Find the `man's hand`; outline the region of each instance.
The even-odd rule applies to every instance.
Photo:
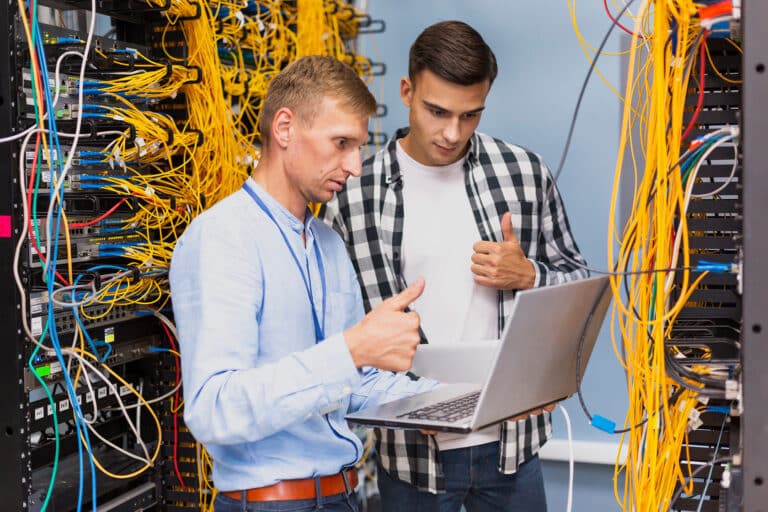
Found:
[[[524,414],[510,418],[506,421],[514,421],[523,420],[530,416],[539,415],[546,411],[551,413],[555,408],[557,404],[551,404],[541,408],[536,409]],[[429,436],[438,434],[438,431],[432,430],[418,430],[421,434]]]
[[[513,290],[528,289],[534,287],[535,269],[532,262],[526,258],[514,233],[511,226],[511,215],[508,211],[501,219],[501,226],[503,237],[503,242],[478,241],[474,244],[471,269],[475,277],[475,282],[481,285],[503,290]]]
[[[419,278],[416,282],[398,294],[384,301],[371,311],[357,324],[343,333],[356,367],[371,366],[384,370],[403,371],[410,368],[417,347],[420,342],[419,329],[420,321],[417,313],[403,311],[422,294],[425,285],[424,278]]]
[[[527,413],[517,416],[510,418],[509,421],[516,421],[525,419],[529,416],[537,415],[541,414],[546,411],[551,413],[555,408],[557,404],[551,404],[542,408],[536,409]]]

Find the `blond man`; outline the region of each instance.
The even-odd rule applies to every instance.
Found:
[[[170,273],[173,304],[180,337],[187,426],[214,457],[213,477],[220,494],[215,501],[215,512],[275,510],[356,510],[354,465],[363,454],[362,445],[343,420],[347,411],[432,388],[435,382],[414,381],[391,372],[408,369],[419,340],[417,314],[403,311],[424,289],[423,279],[365,315],[356,275],[340,237],[308,212],[307,203],[329,201],[350,176],[361,176],[360,146],[366,142],[369,116],[375,111],[375,100],[351,68],[329,57],[305,57],[291,64],[272,81],[265,99],[260,126],[263,140],[263,155],[253,174],[240,189],[195,219],[176,245]]]

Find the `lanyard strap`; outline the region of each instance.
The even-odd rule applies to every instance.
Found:
[[[323,262],[317,241],[313,244],[318,266],[322,288],[322,314],[320,319],[314,305],[311,282],[311,276],[309,276],[309,265],[307,260],[307,273],[305,274],[304,268],[301,264],[285,233],[267,206],[257,194],[245,182],[243,188],[260,208],[269,218],[276,227],[281,235],[304,282],[307,295],[312,313],[316,340],[316,343],[324,339],[325,316],[326,304],[326,282]]]

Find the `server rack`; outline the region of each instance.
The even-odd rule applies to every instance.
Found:
[[[81,455],[82,441],[72,422],[72,408],[98,404],[100,414],[84,412],[83,417],[96,421],[98,433],[126,450],[142,454],[124,420],[113,411],[129,393],[129,386],[140,390],[145,399],[168,397],[155,405],[163,444],[148,435],[147,448],[160,453],[151,468],[133,477],[115,480],[95,470],[96,501],[100,510],[128,511],[149,510],[180,511],[201,510],[201,498],[210,501],[211,489],[206,483],[208,468],[200,464],[202,449],[184,425],[181,407],[182,395],[176,390],[180,377],[173,336],[166,329],[168,325],[142,307],[90,305],[82,309],[83,318],[64,308],[49,309],[43,274],[45,255],[27,240],[21,250],[20,263],[13,263],[17,242],[27,229],[20,189],[31,165],[35,152],[21,151],[19,140],[0,143],[0,343],[0,390],[1,394],[0,475],[4,497],[3,509],[65,511],[92,508],[89,453]],[[178,70],[187,76],[173,95],[148,102],[134,95],[125,96],[143,112],[172,120],[163,143],[171,144],[173,137],[189,136],[191,149],[199,149],[206,137],[187,122],[189,113],[185,95],[206,78],[188,59],[188,28],[204,16],[213,28],[222,30],[233,20],[217,2],[187,2],[190,8],[184,15],[168,15],[172,5],[166,0],[114,1],[97,0],[100,21],[110,24],[109,34],[94,38],[87,77],[97,81],[99,69],[123,64],[133,73],[141,62],[133,55],[138,51],[166,69],[165,80]],[[83,126],[77,172],[67,176],[64,189],[64,208],[72,223],[109,213],[108,220],[121,220],[140,207],[145,198],[116,193],[113,188],[92,186],[106,174],[128,175],[118,158],[110,171],[99,170],[100,163],[87,163],[88,154],[106,149],[114,139],[99,134],[103,131],[126,130],[130,141],[139,146],[138,128],[125,120],[94,115]],[[17,2],[0,2],[0,22],[10,37],[0,39],[0,50],[10,57],[0,62],[0,138],[18,134],[34,122],[29,50]],[[51,357],[37,354],[23,328],[25,319],[35,338],[45,333],[48,324],[67,337],[80,328],[92,332],[99,362],[126,380],[113,388],[96,382],[91,389],[80,385],[68,393],[61,381],[62,364]],[[126,263],[121,249],[136,243],[136,236],[101,222],[71,231],[69,241],[62,240],[62,257],[70,245],[75,274],[98,289],[104,273],[91,267]],[[56,58],[66,51],[83,51],[90,0],[42,0],[44,6],[76,13],[80,22],[76,29],[40,24],[47,69],[53,75]],[[384,24],[356,11],[350,4],[328,0],[323,3],[328,16],[338,16],[347,50],[344,57],[364,76],[383,73],[386,67],[354,53],[354,39],[362,32],[383,30]],[[63,81],[42,87],[62,94],[62,106],[54,113],[64,132],[73,128],[78,106],[73,96],[79,59],[74,65],[61,61]],[[109,450],[103,441],[93,439],[92,450],[106,469],[128,475],[143,464]],[[166,275],[134,270],[127,283],[155,280],[159,289],[167,290]],[[139,414],[132,408],[130,416],[141,433],[152,432],[156,426],[145,409]],[[174,153],[164,160],[137,163],[142,170],[152,167],[167,169],[185,160]],[[253,0],[242,5],[245,16],[264,15],[269,6]],[[254,116],[236,128],[258,147]],[[154,194],[176,210],[190,207],[182,196]],[[280,13],[295,30],[296,2],[284,2]],[[93,100],[89,114],[99,113],[106,107],[120,106],[120,101]],[[248,80],[242,80],[243,90],[225,90],[226,101],[248,93]],[[214,202],[213,197],[195,197],[197,213]],[[23,292],[19,294],[13,277],[14,267],[20,272]],[[234,47],[221,44],[217,50],[224,61]],[[52,181],[49,173],[35,186],[44,192]],[[36,211],[43,217],[47,200],[42,193]],[[47,160],[64,160],[68,146],[63,142],[63,151]],[[41,218],[37,241],[43,246],[45,236]],[[243,178],[248,174],[250,160],[238,168]],[[184,230],[181,222],[172,229],[171,238]],[[162,236],[160,230],[147,228],[148,237]],[[167,302],[158,314],[170,315]],[[250,53],[252,59],[272,57]],[[371,133],[372,144],[382,135]],[[24,296],[26,313],[19,299]],[[242,39],[254,36],[244,31]]]

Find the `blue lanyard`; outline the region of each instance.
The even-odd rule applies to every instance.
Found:
[[[307,261],[307,273],[305,274],[304,268],[300,263],[298,257],[294,251],[286,235],[275,218],[261,198],[245,182],[243,188],[275,225],[280,233],[293,259],[296,266],[302,277],[312,313],[316,340],[316,343],[324,339],[325,316],[326,304],[326,282],[323,262],[317,241],[313,244],[322,286],[322,322],[318,317],[314,304],[312,291],[311,280],[309,274],[309,267]]]

